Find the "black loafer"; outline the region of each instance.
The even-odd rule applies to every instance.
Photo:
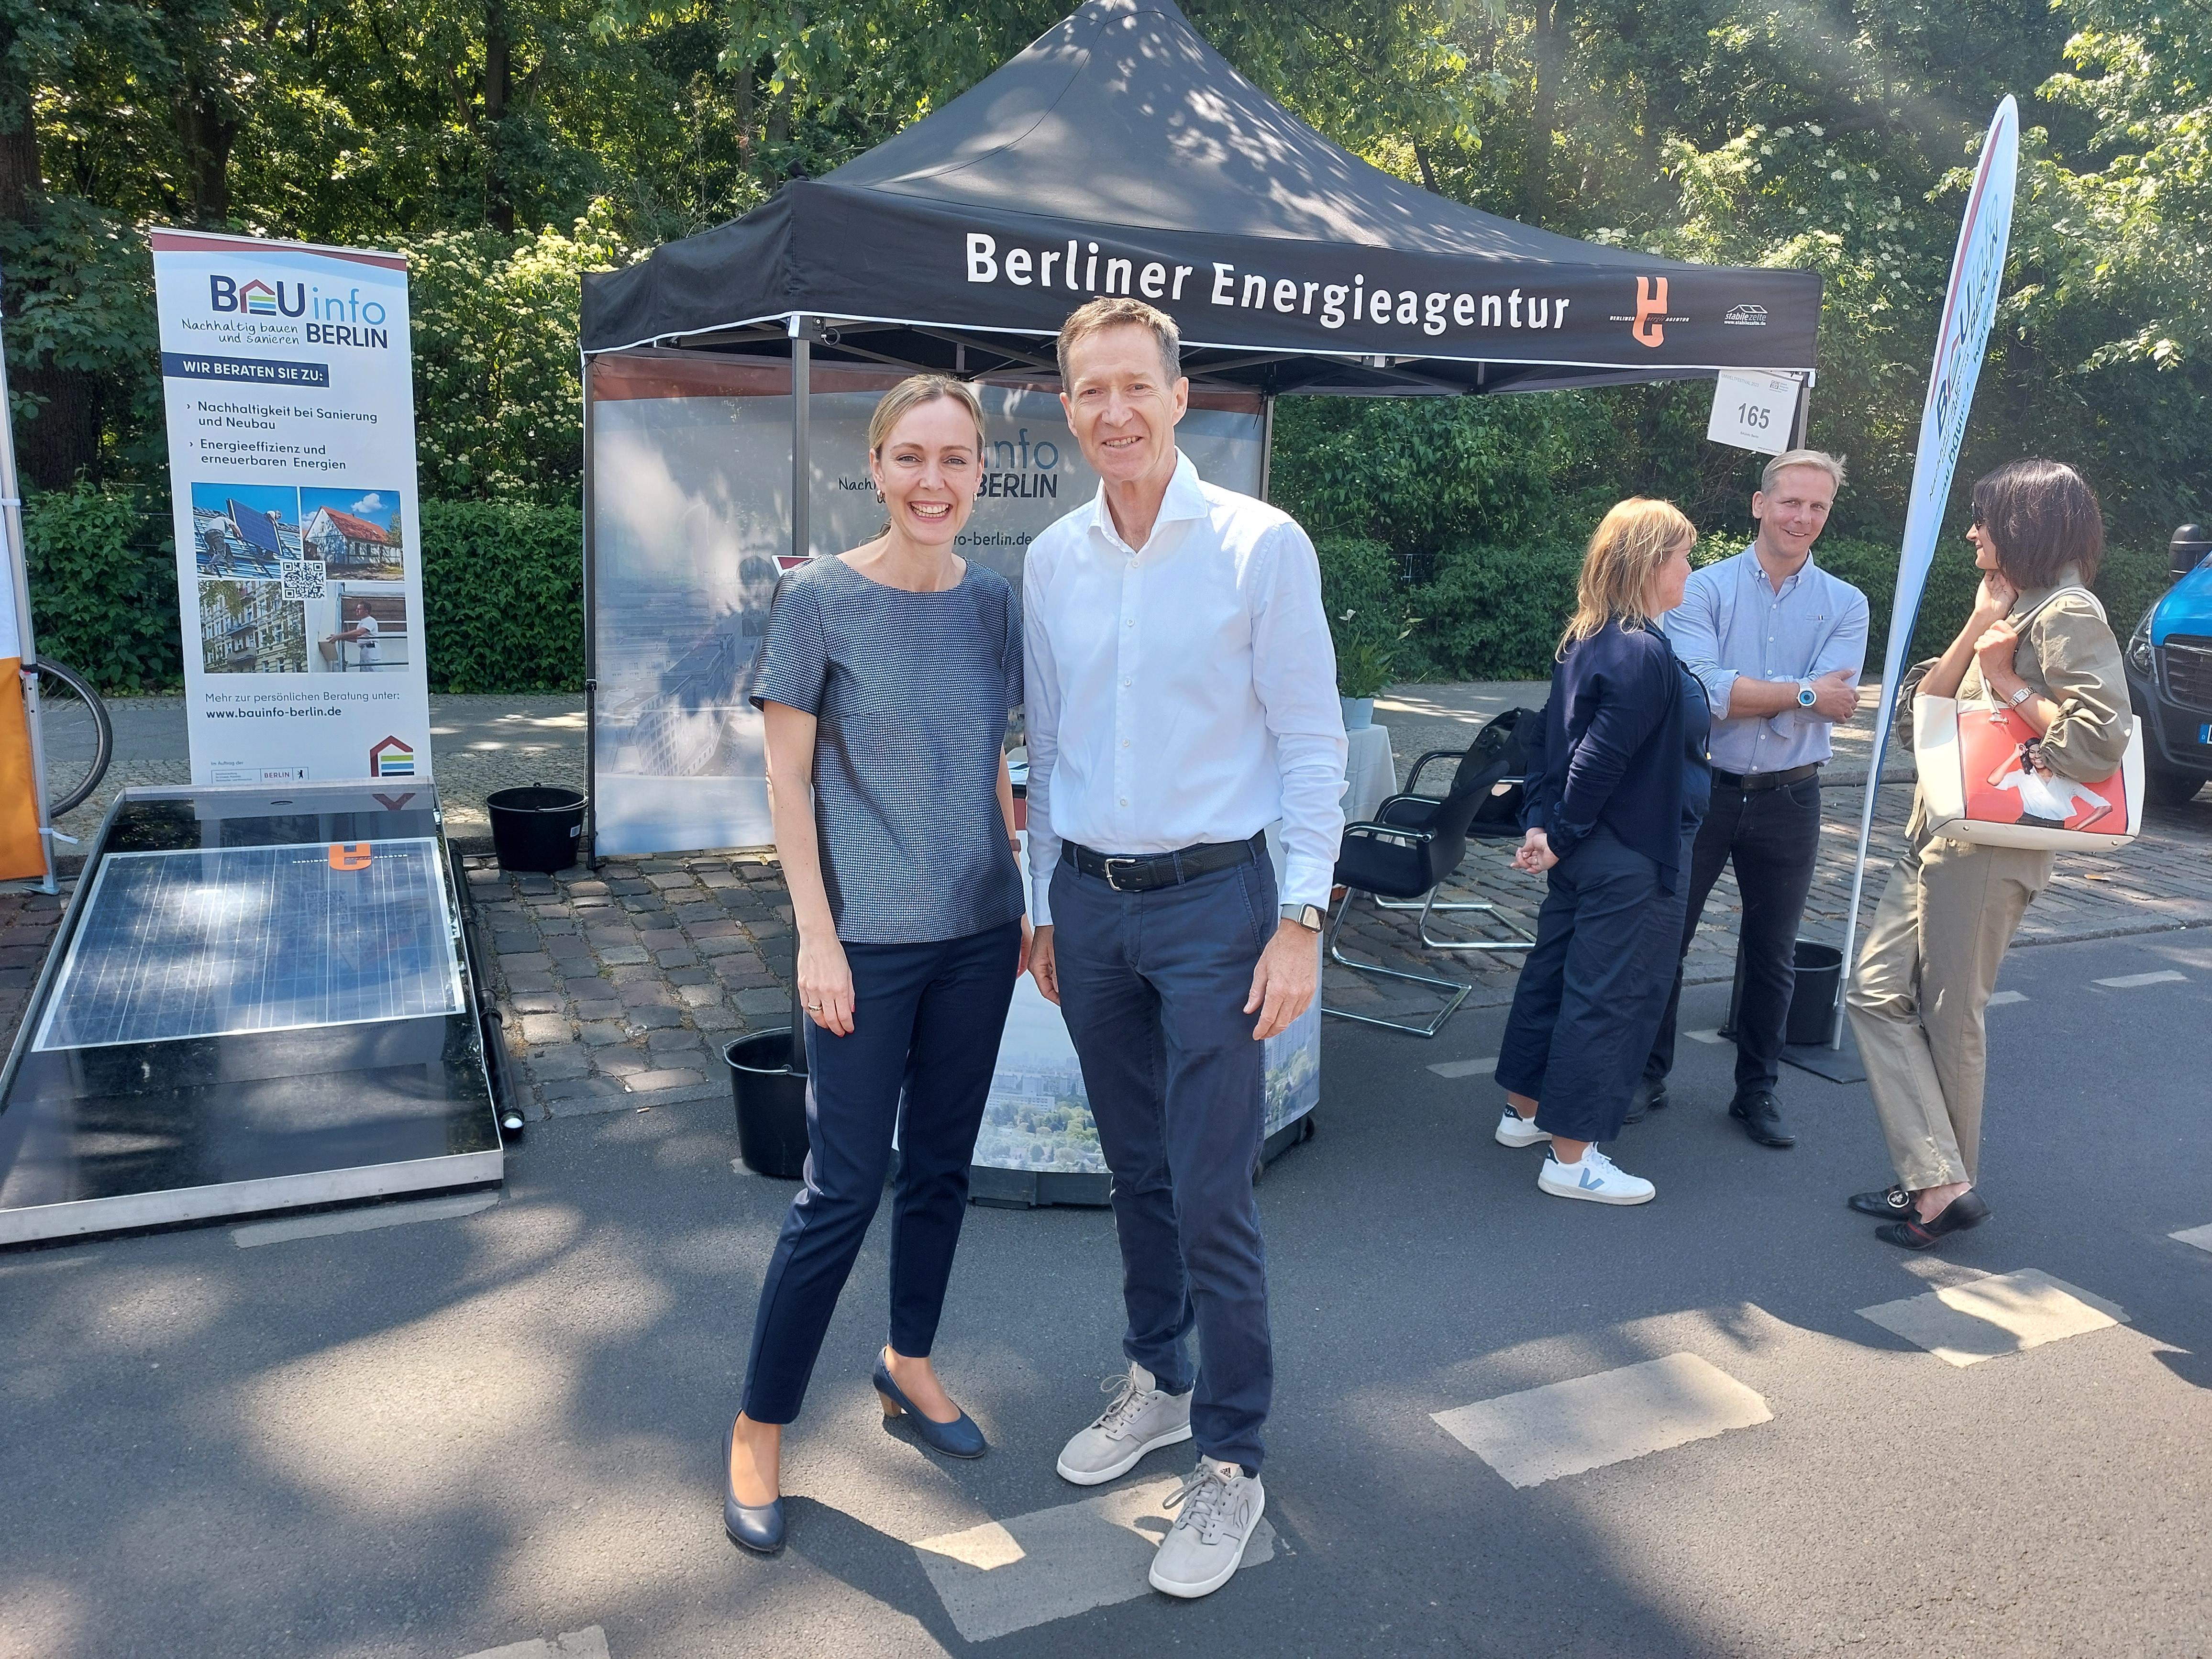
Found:
[[[1899,1185],[1893,1184],[1884,1191],[1856,1193],[1847,1200],[1847,1206],[1854,1212],[1887,1220],[1899,1220],[1911,1216],[1914,1209],[1914,1194]]]
[[[1764,1146],[1784,1150],[1795,1146],[1796,1138],[1784,1127],[1774,1095],[1764,1090],[1737,1097],[1729,1108],[1729,1115],[1737,1120],[1752,1139]]]
[[[1632,1094],[1631,1108],[1624,1119],[1625,1124],[1642,1121],[1650,1113],[1665,1109],[1669,1102],[1664,1079],[1643,1078],[1638,1084]]]
[[[734,1425],[726,1430],[721,1447],[724,1484],[724,1523],[726,1534],[732,1543],[756,1554],[774,1555],[781,1552],[785,1544],[785,1519],[780,1497],[766,1506],[748,1506],[738,1502],[729,1473]]]
[[[1922,1223],[1916,1214],[1876,1229],[1877,1238],[1906,1249],[1919,1250],[1928,1249],[1946,1235],[1974,1227],[1988,1218],[1991,1211],[1975,1192],[1971,1189],[1955,1198],[1932,1219]]]

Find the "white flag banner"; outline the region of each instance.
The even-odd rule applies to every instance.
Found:
[[[367,780],[423,782],[431,772],[406,263],[403,255],[175,230],[152,232],[180,592],[188,738],[195,783]]]
[[[1923,407],[1887,641],[1847,918],[1843,980],[1848,982],[1868,849],[1881,770],[1924,586],[1939,536],[2001,289],[2008,245],[2018,161],[2018,113],[2009,94],[2000,104],[1988,131],[1957,242]]]

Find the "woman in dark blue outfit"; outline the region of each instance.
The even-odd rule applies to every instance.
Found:
[[[785,1536],[778,1477],[781,1426],[796,1417],[833,1311],[881,1196],[896,1130],[901,1158],[890,1251],[890,1327],[871,1378],[888,1415],[906,1415],[924,1443],[951,1456],[981,1456],[984,1437],[938,1382],[930,1358],[968,1195],[968,1176],[1012,990],[1026,959],[1027,932],[1003,744],[1009,711],[1023,701],[1021,645],[1010,584],[953,551],[979,486],[984,417],[972,387],[939,376],[915,376],[885,395],[870,423],[870,466],[890,520],[878,538],[838,557],[814,560],[785,576],[773,602],[751,696],[763,711],[775,842],[793,903],[799,991],[807,1018],[809,1153],[805,1185],[785,1220],[761,1292],[741,1411],[726,1443],[725,1530],[742,1547],[773,1553]]]
[[[1518,982],[1496,1073],[1510,1102],[1494,1136],[1509,1147],[1551,1142],[1537,1184],[1550,1194],[1620,1206],[1646,1203],[1656,1194],[1651,1182],[1619,1170],[1596,1146],[1617,1137],[1669,989],[1685,908],[1691,846],[1710,800],[1709,706],[1700,684],[1676,659],[1657,623],[1680,602],[1697,532],[1671,503],[1636,498],[1614,506],[1591,539],[1580,578],[1577,611],[1562,641],[1545,720],[1541,763],[1528,782],[1519,868],[1550,876],[1536,938]]]

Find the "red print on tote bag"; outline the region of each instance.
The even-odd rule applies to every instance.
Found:
[[[1961,704],[1958,722],[1960,757],[1966,788],[1966,817],[1987,823],[2021,823],[2052,829],[2124,830],[2129,822],[2124,771],[2088,784],[2058,775],[2046,762],[2038,733],[2013,710],[1974,708]]]

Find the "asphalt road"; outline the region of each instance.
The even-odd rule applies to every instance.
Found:
[[[498,1648],[673,1659],[713,1655],[1543,1654],[2200,1654],[2212,1648],[2212,1254],[2167,1237],[2212,1222],[2212,937],[2201,931],[2015,951],[2002,983],[2027,999],[1991,1011],[1992,1088],[1983,1186],[1996,1218],[1935,1259],[1890,1249],[1840,1200],[1889,1177],[1864,1091],[1786,1071],[1782,1098],[1803,1140],[1790,1153],[1751,1146],[1723,1119],[1732,1049],[1686,1042],[1674,1109],[1627,1131],[1615,1155],[1661,1190],[1642,1210],[1577,1206],[1538,1194],[1535,1159],[1488,1140],[1500,1098],[1487,1077],[1439,1078],[1428,1066],[1494,1055],[1504,1010],[1466,1011],[1433,1043],[1329,1023],[1319,1133],[1266,1176],[1279,1385],[1266,1474],[1275,1552],[1207,1601],[1180,1604],[1147,1592],[974,1644],[917,1541],[1009,1522],[1028,1558],[974,1577],[1014,1621],[1080,1595],[1097,1561],[1054,1556],[1051,1525],[1016,1520],[1086,1498],[1052,1473],[1058,1443],[1099,1407],[1097,1378],[1118,1367],[1117,1260],[1103,1211],[971,1212],[938,1358],[994,1447],[977,1463],[941,1462],[881,1424],[865,1374],[885,1316],[880,1226],[842,1303],[787,1464],[793,1547],[763,1563],[723,1541],[715,1506],[715,1442],[733,1403],[757,1278],[789,1188],[733,1170],[730,1114],[713,1104],[534,1124],[500,1202],[473,1215],[246,1247],[228,1227],[0,1254],[0,1655],[70,1659],[153,1656],[468,1656]],[[1769,1420],[1517,1488],[1431,1419],[1470,1403],[1686,1353],[1754,1394]],[[1946,1363],[1856,1310],[2027,1267],[2124,1309],[2127,1321],[1964,1367]],[[1685,1025],[1717,1024],[1725,987],[1692,990]],[[1148,1458],[1126,1486],[1182,1474],[1188,1447]],[[2120,988],[2093,981],[2156,973],[2184,975]]]

